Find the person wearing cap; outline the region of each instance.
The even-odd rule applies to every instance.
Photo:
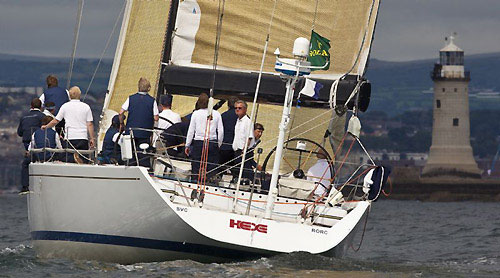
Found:
[[[69,92],[66,90],[58,86],[58,78],[54,75],[48,75],[46,79],[47,87],[48,87],[43,93],[40,97],[41,104],[46,106],[50,102],[54,103],[55,108],[55,112],[52,114],[56,115],[59,111],[59,110],[62,105],[70,100]]]
[[[173,125],[181,122],[181,118],[179,114],[171,110],[173,98],[173,96],[169,94],[160,96],[160,103],[159,108],[160,112],[159,115],[158,128],[160,133],[166,130]],[[154,132],[153,139],[153,146],[158,148],[157,141],[159,138],[158,134]]]
[[[50,117],[55,118],[55,115],[53,114],[56,114],[55,109],[55,103],[51,101],[47,102],[45,102],[43,108],[44,106],[43,112],[45,115]]]
[[[45,101],[43,112],[46,116],[51,116],[49,117],[55,118],[56,112],[56,108],[55,103],[51,101],[47,101],[46,103]],[[62,138],[64,134],[63,133],[65,125],[65,121],[64,119],[60,122],[54,127],[53,128]]]
[[[121,150],[119,144],[117,143],[120,135],[119,128],[120,130],[120,122],[119,115],[115,115],[112,119],[111,125],[106,132],[104,138],[103,142],[102,151],[100,155],[103,163],[113,163],[113,160],[117,162],[121,162]]]
[[[312,166],[308,170],[306,175],[308,180],[317,183],[316,189],[312,192],[310,197],[315,196],[322,196],[326,194],[330,190],[331,184],[331,171],[330,167],[332,167],[328,161],[325,152],[320,148],[316,154],[317,162]]]
[[[136,152],[140,150],[140,145],[144,143],[150,143],[152,132],[156,122],[159,120],[159,115],[158,106],[155,99],[147,93],[151,90],[150,82],[145,78],[141,77],[138,82],[138,92],[129,96],[123,104],[119,113],[120,119],[120,130],[125,130],[125,134],[133,134],[133,138]],[[141,152],[137,152],[140,166],[150,167],[149,157],[147,157]],[[128,111],[128,119],[125,126],[123,116],[126,111]]]

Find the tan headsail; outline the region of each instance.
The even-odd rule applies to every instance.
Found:
[[[124,15],[111,75],[108,87],[109,92],[106,98],[103,110],[103,116],[100,123],[99,138],[99,142],[101,142],[113,116],[119,112],[121,106],[128,96],[137,91],[137,83],[140,77],[145,77],[151,81],[152,87],[151,92],[155,93],[159,81],[160,67],[162,57],[170,3],[166,1],[134,0],[127,0],[127,4]]]

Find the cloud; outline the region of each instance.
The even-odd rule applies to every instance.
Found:
[[[437,57],[439,49],[444,45],[444,37],[454,32],[458,33],[456,43],[469,54],[476,53],[500,52],[500,38],[498,34],[500,1],[493,0],[382,0],[373,47],[372,57],[385,60],[402,61]],[[73,39],[73,32],[77,10],[77,1],[71,0],[0,0],[0,53],[49,56],[70,56]],[[125,0],[86,0],[77,51],[77,57],[99,57]],[[106,57],[112,58],[119,32],[116,30],[113,41],[108,50]]]
[[[74,32],[78,7],[77,1],[63,1],[17,0],[7,1],[0,1],[0,52],[4,53],[63,57],[67,57],[71,55]],[[77,52],[77,57],[99,57],[112,30],[116,19],[121,10],[124,0],[89,1],[85,1]],[[119,31],[119,27],[115,32],[113,44],[109,47],[107,57],[112,57]]]
[[[437,57],[439,49],[444,46],[444,37],[454,32],[458,33],[456,43],[469,54],[476,53],[500,52],[500,37],[497,30],[500,25],[500,18],[498,14],[500,7],[500,1],[492,0],[476,0],[472,1],[462,0],[383,0],[380,9],[372,55],[376,58],[387,60],[410,60]]]

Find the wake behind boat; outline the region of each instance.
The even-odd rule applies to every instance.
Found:
[[[132,56],[133,46],[144,18],[154,11],[170,11],[164,35],[162,62],[156,64],[162,78],[154,85],[159,97],[166,92],[183,96],[185,102],[200,91],[211,92],[206,122],[213,120],[214,100],[237,94],[240,99],[253,99],[251,122],[262,116],[270,128],[265,159],[261,169],[245,169],[247,164],[241,163],[231,171],[220,165],[209,165],[207,147],[203,149],[200,171],[192,171],[190,161],[171,156],[163,145],[153,152],[148,144],[137,146],[133,144],[135,128],[120,138],[122,164],[99,164],[90,150],[89,165],[53,161],[35,162],[30,165],[29,221],[34,246],[40,256],[99,260],[126,263],[187,259],[209,262],[245,259],[291,252],[306,252],[328,256],[343,256],[353,245],[353,236],[365,225],[371,205],[381,194],[389,171],[374,164],[359,139],[361,126],[356,114],[367,109],[369,98],[369,83],[363,77],[368,58],[380,1],[363,1],[355,7],[347,2],[310,5],[305,1],[270,6],[267,2],[261,4],[266,12],[258,16],[243,2],[220,1],[219,5],[211,1],[172,1],[169,6],[162,1],[126,1],[120,38],[100,127],[101,140],[111,119],[118,111],[116,104],[123,101],[124,76],[130,75],[130,56],[137,63],[144,63],[140,55]],[[238,19],[258,24],[251,27],[267,33],[260,66],[248,59],[260,52],[227,39],[227,34],[234,34],[232,22]],[[279,19],[310,13],[315,14],[310,32],[304,32],[305,19],[296,20],[295,28],[278,29],[290,23]],[[327,56],[329,40],[314,31],[323,30],[342,51],[318,63],[311,56]],[[276,72],[271,72],[266,57],[269,44],[293,54],[293,58],[285,58],[277,48],[273,64]],[[355,146],[366,155],[368,163],[353,162],[347,158]],[[325,170],[314,176],[310,170],[316,158],[324,160]],[[338,31],[346,20],[357,23],[340,38]],[[284,103],[278,120],[268,113],[278,102]],[[33,154],[44,152],[79,152],[71,149],[62,150],[42,148],[32,150]],[[229,48],[235,50],[245,61],[228,59]],[[239,159],[249,160],[250,146],[245,144]],[[211,69],[207,58],[208,48],[215,49]],[[141,156],[151,162],[151,168],[133,165],[140,165]],[[256,38],[237,36],[242,42],[255,43]],[[302,111],[312,111],[309,118],[294,117]],[[330,126],[324,137],[317,134],[316,128],[324,131],[328,121]],[[347,110],[352,111],[346,133],[345,126]],[[252,178],[245,178],[244,171],[254,171]],[[326,114],[333,115],[324,122],[317,123]],[[331,19],[336,19],[339,26],[331,27]],[[248,30],[249,26],[239,24],[240,30]],[[211,34],[217,35],[215,41],[206,38]],[[300,36],[311,34],[311,41]],[[331,150],[325,145],[326,139],[331,143]],[[292,51],[289,39],[295,40]],[[210,144],[205,134],[204,144]],[[262,151],[255,148],[259,158]],[[351,42],[350,47],[341,41]],[[245,143],[251,136],[246,134]]]

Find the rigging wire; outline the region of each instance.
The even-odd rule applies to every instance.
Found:
[[[122,8],[115,21],[114,26],[109,36],[105,45],[105,47],[100,57],[98,62],[85,93],[83,98],[82,101],[84,101],[93,83],[95,77],[100,66],[102,60],[109,46],[114,33],[119,22],[119,20],[125,9],[126,5],[126,1],[125,0]]]
[[[207,176],[206,178],[207,173],[208,161],[209,144],[210,122],[212,119],[212,113],[213,105],[211,101],[209,101],[208,112],[202,149],[202,153],[200,161],[200,167],[199,172],[196,192],[201,190],[201,194],[198,198],[201,202],[203,197]],[[214,46],[213,69],[212,81],[210,91],[210,99],[212,99],[214,92],[219,49],[220,45],[220,41],[225,4],[225,0],[219,0],[218,5],[217,23],[216,30],[216,37]]]
[[[72,53],[69,66],[67,80],[67,84],[66,88],[69,89],[73,70],[75,56],[78,43],[78,40],[81,22],[82,14],[83,12],[84,0],[79,0],[79,4],[78,8],[76,26],[75,24],[74,33],[74,38],[73,42]]]
[[[214,47],[213,68],[213,73],[211,86],[210,91],[210,97],[213,97],[213,92],[215,88],[215,83],[217,66],[218,62],[218,54],[220,46],[220,40],[222,28],[222,23],[224,12],[225,4],[225,0],[219,0],[217,19],[216,34],[216,38]],[[222,3],[222,9],[221,6],[221,1]]]
[[[315,28],[315,24],[317,16],[318,6],[319,0],[316,0],[315,6],[315,10],[313,20],[311,29],[314,30]]]

